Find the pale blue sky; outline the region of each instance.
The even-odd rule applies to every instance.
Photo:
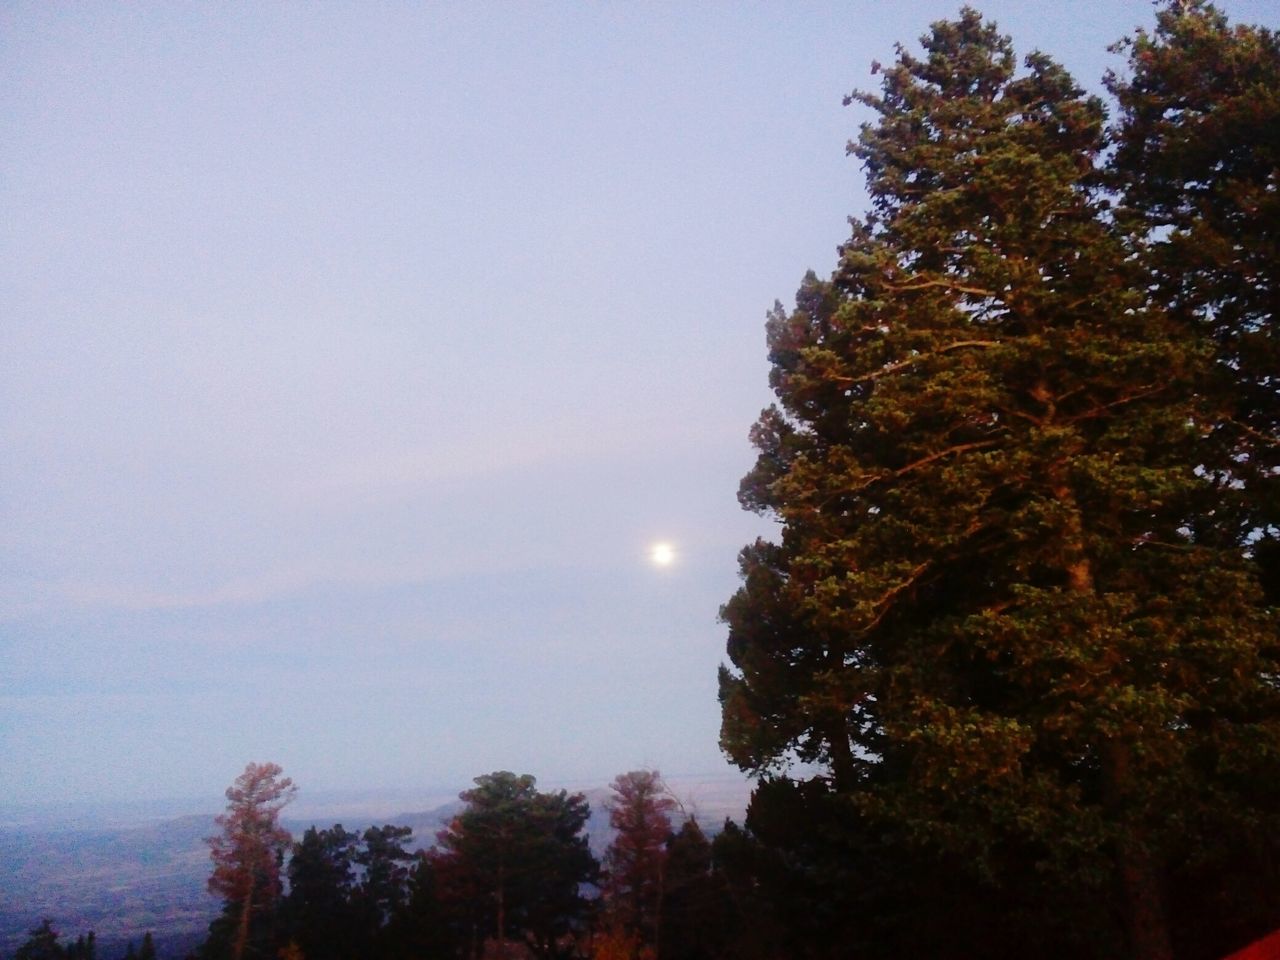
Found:
[[[861,173],[843,151],[863,115],[840,105],[845,92],[874,84],[868,70],[958,3],[843,3],[5,4],[0,10],[0,778],[10,802],[218,796],[248,760],[278,760],[304,789],[461,787],[477,774],[504,767],[552,780],[602,779],[645,764],[676,774],[722,774],[714,677],[724,646],[716,609],[736,587],[736,550],[767,525],[737,509],[736,483],[753,459],[745,435],[767,396],[762,315],[775,298],[788,302],[807,267],[826,274],[861,198]],[[1146,0],[1001,1],[983,6],[1024,52],[1041,46],[1096,89],[1112,42],[1153,15]],[[1280,3],[1224,3],[1242,21],[1280,23]],[[655,570],[645,551],[658,538],[678,545],[678,563]]]

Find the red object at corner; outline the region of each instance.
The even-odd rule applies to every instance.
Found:
[[[1280,960],[1280,929],[1271,934],[1250,944],[1244,948],[1223,958],[1223,960]]]

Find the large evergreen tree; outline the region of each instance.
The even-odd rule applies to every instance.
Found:
[[[432,869],[443,882],[442,896],[459,898],[449,905],[456,914],[469,914],[476,925],[472,951],[480,951],[485,937],[496,936],[502,951],[508,939],[523,940],[539,957],[555,956],[564,937],[572,932],[587,911],[582,886],[595,881],[599,869],[583,832],[590,810],[582,794],[538,792],[535,777],[501,771],[475,778],[476,787],[459,795],[467,806],[438,837],[438,849],[431,854]]]
[[[1223,14],[1201,0],[1186,0],[1159,10],[1154,32],[1141,31],[1118,47],[1129,54],[1128,70],[1107,82],[1120,107],[1112,172],[1123,201],[1122,218],[1134,231],[1141,255],[1151,271],[1154,296],[1215,346],[1218,364],[1216,420],[1206,435],[1205,466],[1236,491],[1236,536],[1247,542],[1262,532],[1280,534],[1280,445],[1275,441],[1280,429],[1280,330],[1273,321],[1280,307],[1280,36],[1263,28],[1230,25]]]
[[[1098,164],[1104,145],[1104,109],[1047,56],[1033,53],[1019,73],[1009,41],[969,9],[958,21],[934,24],[919,58],[901,48],[877,95],[854,95],[878,115],[851,147],[866,169],[872,212],[856,221],[831,279],[805,278],[792,313],[776,308],[767,322],[773,386],[781,404],[764,412],[752,435],[760,456],[742,486],[742,503],[782,522],[779,543],[757,542],[741,554],[743,585],[723,610],[733,668],[722,671],[723,747],[742,767],[760,773],[800,759],[820,766],[820,778],[849,816],[884,823],[906,842],[939,850],[994,886],[1011,885],[1023,871],[1121,903],[1130,956],[1172,957],[1165,887],[1174,865],[1222,846],[1273,837],[1277,810],[1269,785],[1280,778],[1275,626],[1233,532],[1223,489],[1201,466],[1205,432],[1216,427],[1213,357],[1193,328],[1147,293],[1147,277],[1106,210]]]

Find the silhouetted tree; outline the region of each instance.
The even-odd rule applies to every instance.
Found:
[[[394,913],[402,908],[406,898],[410,864],[415,857],[403,848],[403,842],[412,837],[412,828],[387,825],[371,827],[364,832],[361,845],[355,855],[355,861],[363,870],[362,880],[352,894],[353,907],[362,927],[365,947],[361,952],[382,954],[386,951],[379,945],[379,935]]]
[[[281,905],[283,939],[297,943],[307,960],[334,960],[351,955],[358,932],[351,901],[354,882],[353,864],[358,835],[345,830],[340,823],[326,829],[308,828],[294,847],[288,866],[289,891]]]
[[[78,935],[74,943],[65,948],[65,953],[67,960],[96,960],[96,935],[92,930],[86,934]]]
[[[59,941],[59,935],[53,926],[52,919],[44,918],[38,927],[30,930],[27,941],[18,948],[14,955],[14,960],[64,960],[66,954]]]
[[[729,956],[730,931],[728,905],[723,879],[713,871],[711,844],[696,821],[689,818],[668,841],[662,897],[662,921],[658,951],[662,960],[710,960]]]
[[[444,958],[460,955],[467,943],[466,924],[457,922],[457,917],[448,910],[437,879],[437,865],[421,851],[410,874],[407,899],[392,915],[383,938],[385,956],[411,960],[424,957]]]

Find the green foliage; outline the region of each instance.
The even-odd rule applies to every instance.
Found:
[[[404,902],[409,873],[408,865],[415,858],[402,845],[412,837],[412,828],[387,824],[381,827],[370,827],[363,834],[361,847],[355,856],[355,861],[363,870],[363,878],[358,888],[357,897],[376,927],[381,927]]]
[[[1130,54],[1127,76],[1109,78],[1109,86],[1121,107],[1111,176],[1123,199],[1121,216],[1134,235],[1160,301],[1214,345],[1218,362],[1217,417],[1207,435],[1206,465],[1218,476],[1235,481],[1246,495],[1237,499],[1237,536],[1248,539],[1258,527],[1274,528],[1280,520],[1276,470],[1280,457],[1275,438],[1280,427],[1280,386],[1273,375],[1280,363],[1280,335],[1273,321],[1280,301],[1280,76],[1280,36],[1263,28],[1229,25],[1225,16],[1204,2],[1190,2],[1160,10],[1154,33],[1141,32],[1118,48]]]
[[[764,412],[752,435],[760,456],[741,488],[742,503],[782,522],[781,542],[752,544],[741,555],[743,586],[723,609],[731,667],[721,671],[722,746],[741,767],[761,774],[799,760],[818,765],[836,825],[849,824],[846,861],[794,842],[796,864],[818,856],[820,887],[846,863],[892,863],[868,837],[887,836],[911,858],[946,857],[990,890],[1069,891],[1098,907],[1121,902],[1132,956],[1171,956],[1165,897],[1178,863],[1212,861],[1222,850],[1273,846],[1280,809],[1280,705],[1275,621],[1242,548],[1241,494],[1208,468],[1206,437],[1221,429],[1222,355],[1182,313],[1154,296],[1145,259],[1133,255],[1132,232],[1106,213],[1104,109],[1047,56],[1031,54],[1019,72],[1009,40],[969,9],[956,22],[934,24],[919,58],[901,49],[877,93],[851,96],[878,115],[850,148],[866,168],[872,212],[854,225],[832,278],[805,277],[792,312],[774,308],[767,325],[776,406]],[[1115,934],[1103,926],[1084,955],[1115,954]]]
[[[762,927],[759,916],[751,917],[747,923],[738,914],[739,902],[731,898],[723,873],[717,869],[713,860],[712,845],[694,818],[685,821],[667,843],[658,956],[664,960],[708,960],[727,956],[746,957],[752,954],[747,938],[759,945],[762,941],[758,934]]]
[[[436,866],[426,854],[420,853],[410,876],[408,897],[402,908],[393,915],[383,938],[385,957],[419,958],[426,957],[443,958],[463,955],[462,947],[467,943],[467,931],[458,929],[455,923],[456,913],[449,909],[447,893],[438,882]]]
[[[288,867],[289,891],[281,906],[284,939],[294,941],[308,960],[337,960],[351,953],[356,935],[354,912],[350,900],[353,887],[353,865],[358,836],[336,824],[322,831],[310,826],[294,848]]]
[[[432,854],[433,865],[444,878],[457,906],[471,915],[483,936],[523,939],[539,956],[555,956],[560,941],[576,928],[588,908],[581,887],[595,881],[598,869],[583,832],[590,810],[582,794],[540,793],[532,776],[501,771],[475,778],[476,787],[460,794],[467,806],[438,837],[438,850]]]

